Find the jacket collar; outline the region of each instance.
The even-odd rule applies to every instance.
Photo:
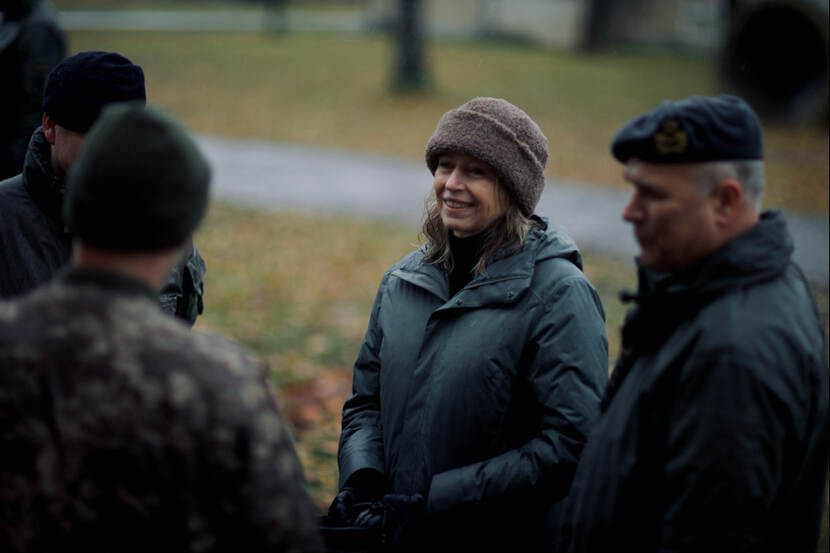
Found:
[[[489,305],[514,303],[530,285],[533,275],[536,261],[550,257],[567,257],[581,268],[581,260],[578,252],[568,236],[558,231],[554,233],[548,232],[548,221],[534,216],[540,224],[532,229],[521,246],[517,241],[497,251],[488,262],[485,274],[476,276],[459,292],[453,298],[449,298],[449,287],[447,272],[439,264],[422,262],[427,247],[422,246],[416,255],[409,258],[408,262],[393,271],[392,275],[429,292],[441,300],[444,304],[439,310],[458,308],[475,308]]]
[[[773,279],[783,273],[790,261],[794,247],[781,211],[764,211],[756,225],[727,244],[695,267],[682,273],[672,274],[660,273],[638,266],[639,287],[637,294],[623,294],[623,300],[634,300],[638,305],[628,312],[622,330],[622,347],[601,403],[601,410],[605,411],[638,357],[660,348],[682,322],[690,319],[702,306],[730,290]]]
[[[118,272],[80,268],[69,265],[56,275],[56,281],[71,285],[93,286],[124,295],[135,296],[143,296],[154,303],[158,303],[157,293],[149,286],[143,282]]]
[[[51,167],[51,148],[44,135],[40,126],[33,133],[25,157],[22,178],[24,187],[37,206],[51,219],[63,226],[63,217],[62,213],[65,185],[54,174]]]
[[[660,273],[643,267],[638,263],[638,293],[629,297],[641,304],[669,299],[677,300],[694,297],[696,303],[702,298],[721,294],[724,290],[774,278],[783,272],[790,261],[794,248],[784,217],[778,209],[762,212],[757,224],[728,243],[694,267],[684,272],[673,274]]]

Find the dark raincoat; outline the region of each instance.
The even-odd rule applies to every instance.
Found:
[[[339,457],[341,486],[357,469],[372,468],[384,474],[388,493],[423,494],[430,514],[420,538],[424,548],[435,550],[526,550],[543,548],[554,517],[556,502],[566,495],[588,432],[598,414],[599,400],[607,380],[607,351],[602,308],[598,295],[581,271],[581,257],[571,239],[561,231],[533,228],[519,252],[514,244],[493,256],[483,276],[477,276],[453,297],[448,297],[448,275],[441,266],[423,262],[424,249],[416,250],[391,267],[382,277],[365,338],[354,367],[353,394],[344,405]]]
[[[569,551],[814,551],[826,494],[828,389],[823,333],[815,302],[799,269],[791,260],[793,246],[781,213],[766,212],[759,223],[687,273],[663,277],[642,269],[636,307],[629,313],[623,329],[623,349],[603,403],[604,411],[583,453],[566,508],[563,541]]]

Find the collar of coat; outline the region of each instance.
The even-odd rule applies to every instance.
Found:
[[[636,294],[623,294],[637,304],[627,314],[622,329],[622,347],[600,407],[604,411],[638,357],[660,349],[681,323],[693,319],[704,306],[732,291],[774,279],[783,273],[791,261],[794,246],[782,213],[776,210],[762,212],[758,223],[691,269],[677,274],[658,273],[638,265],[639,286]]]
[[[22,176],[23,184],[29,195],[38,207],[42,211],[51,219],[63,225],[63,217],[62,210],[65,186],[54,174],[51,167],[51,149],[42,131],[42,127],[38,127],[33,133],[25,156]]]
[[[427,291],[446,304],[439,309],[475,308],[487,305],[508,304],[516,302],[530,286],[536,264],[544,260],[554,258],[564,258],[582,269],[581,256],[574,242],[563,230],[552,225],[547,219],[534,215],[533,219],[536,223],[522,244],[515,242],[497,251],[487,263],[484,274],[475,276],[468,284],[453,297],[449,297],[448,273],[440,264],[423,262],[426,246],[420,248],[402,260],[400,264],[391,270],[391,275]]]
[[[652,271],[638,264],[638,293],[630,297],[642,307],[655,307],[670,302],[674,304],[687,302],[699,306],[703,298],[717,297],[730,288],[743,287],[774,278],[782,273],[790,261],[794,248],[783,214],[778,209],[762,212],[757,224],[732,240],[697,265],[681,273],[669,274]]]

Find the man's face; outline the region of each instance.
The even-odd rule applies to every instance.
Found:
[[[716,195],[704,193],[695,178],[696,173],[694,164],[657,164],[631,159],[626,164],[624,176],[634,187],[634,193],[622,213],[623,219],[633,225],[635,237],[641,248],[640,261],[645,267],[662,272],[677,272],[686,269],[714,252],[720,244],[715,218],[716,210]]]
[[[60,181],[65,181],[67,173],[74,163],[77,158],[85,138],[85,133],[78,133],[62,127],[56,123],[49,116],[43,115],[43,131],[47,140],[51,145],[51,161],[53,172]]]

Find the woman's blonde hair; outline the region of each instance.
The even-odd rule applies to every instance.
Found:
[[[487,263],[494,253],[518,240],[517,250],[521,248],[528,233],[535,223],[524,214],[505,188],[496,180],[497,199],[505,209],[505,213],[483,231],[484,238],[479,257],[474,267],[475,275],[484,274]],[[453,262],[449,239],[449,231],[443,223],[435,196],[432,193],[426,202],[424,219],[421,230],[425,242],[426,250],[423,262],[441,264],[447,272],[452,272]]]

